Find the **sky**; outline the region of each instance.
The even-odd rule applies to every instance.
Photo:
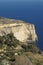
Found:
[[[43,0],[0,0],[1,1],[43,1]]]

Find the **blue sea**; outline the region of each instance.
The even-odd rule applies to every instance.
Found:
[[[38,43],[36,43],[39,49],[42,50],[43,50],[43,0],[0,0],[0,16],[8,18],[10,18],[22,20],[26,22],[33,23],[35,25],[37,36],[38,34]]]

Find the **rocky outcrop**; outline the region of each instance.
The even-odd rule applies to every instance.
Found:
[[[1,17],[0,18],[0,36],[2,36],[11,32],[12,32],[17,39],[22,42],[26,42],[31,43],[32,42],[36,42],[37,38],[36,31],[35,33],[35,28],[34,24],[26,23],[22,21],[19,20],[9,19]]]

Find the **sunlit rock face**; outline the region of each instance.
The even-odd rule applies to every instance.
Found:
[[[35,27],[34,24],[26,23],[20,20],[9,19],[0,17],[0,36],[3,36],[4,35],[12,32],[17,39],[22,42],[26,42],[31,43],[32,42],[36,42],[37,38],[37,35],[35,31]]]

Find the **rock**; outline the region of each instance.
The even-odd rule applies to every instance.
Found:
[[[18,53],[15,53],[15,55],[18,55]]]
[[[34,24],[26,23],[24,21],[12,19],[9,19],[1,17],[0,20],[0,36],[2,36],[11,32],[12,32],[17,39],[22,42],[28,42],[29,43],[36,42],[37,38],[37,35],[35,31],[35,27]]]
[[[32,63],[27,56],[17,56],[15,57],[16,59],[14,63],[11,64],[14,65],[34,65]]]

